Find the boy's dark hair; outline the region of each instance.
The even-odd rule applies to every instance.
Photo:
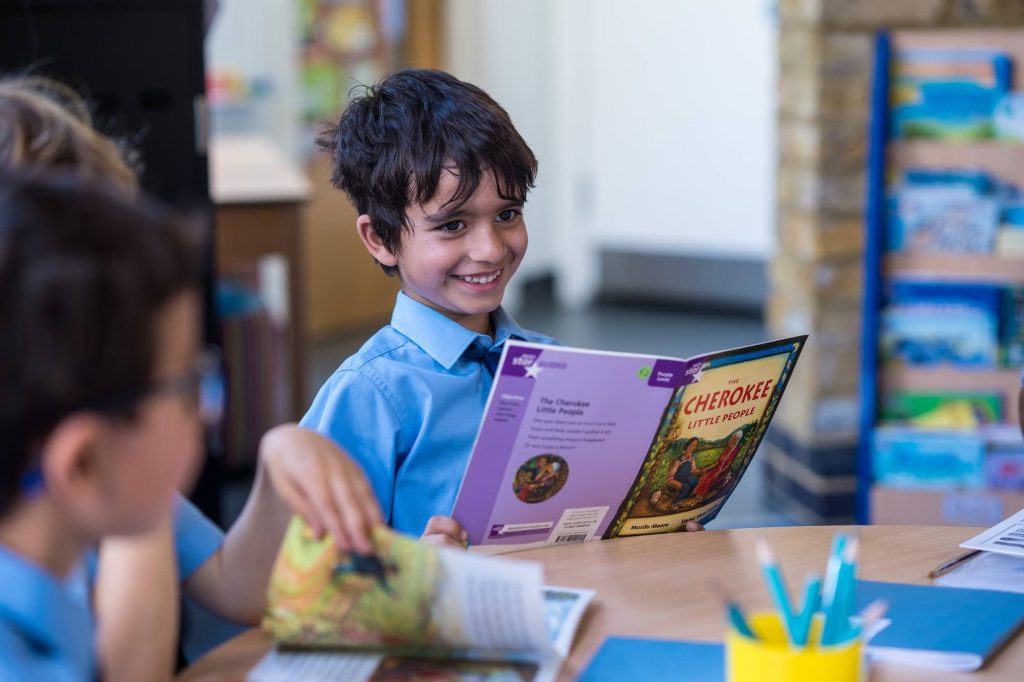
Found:
[[[157,350],[156,324],[161,308],[177,294],[198,288],[198,258],[191,226],[146,201],[131,201],[122,193],[76,176],[50,176],[0,171],[0,515],[6,514],[18,499],[21,484],[47,434],[65,417],[123,393],[147,387],[152,383]]]
[[[369,215],[375,232],[389,252],[399,255],[401,230],[411,228],[405,211],[410,204],[428,202],[436,193],[444,167],[455,166],[459,182],[451,203],[458,205],[467,201],[478,188],[483,172],[492,172],[500,198],[525,203],[527,191],[535,185],[538,161],[512,123],[506,111],[481,89],[438,70],[410,69],[393,73],[375,86],[369,86],[348,105],[337,124],[325,127],[317,141],[319,147],[331,156],[332,184],[345,191],[360,213]],[[397,268],[382,266],[387,274],[396,274]]]

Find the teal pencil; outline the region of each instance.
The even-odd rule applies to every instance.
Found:
[[[755,545],[758,560],[770,594],[780,613],[780,617],[787,635],[791,643],[795,643],[794,636],[795,627],[793,614],[781,575],[769,545],[764,538],[757,538]]]
[[[749,638],[756,639],[756,636],[750,627],[737,601],[728,594],[716,580],[709,580],[708,583],[712,592],[716,594],[727,610],[727,615],[732,626],[737,632]]]
[[[801,612],[796,617],[794,639],[794,643],[799,646],[806,646],[814,615],[820,607],[822,579],[818,574],[810,574],[807,579]]]
[[[859,546],[859,539],[855,536],[851,536],[847,541],[843,551],[843,557],[839,570],[832,604],[826,611],[826,615],[822,637],[821,645],[831,645],[847,639],[850,628],[850,618],[855,607],[856,591],[856,565]]]
[[[834,536],[829,558],[827,564],[823,586],[822,597],[822,605],[827,609],[831,607],[835,595],[836,585],[839,569],[842,562],[843,551],[845,546],[846,538],[845,534],[839,533]]]

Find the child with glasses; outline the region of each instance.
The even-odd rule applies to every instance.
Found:
[[[152,206],[133,202],[70,177],[44,179],[4,173],[0,182],[0,558],[0,679],[92,679],[94,672],[92,621],[84,598],[83,576],[76,571],[86,550],[104,536],[146,533],[165,522],[178,488],[189,484],[200,461],[201,423],[193,404],[176,391],[155,390],[191,373],[198,349],[199,329],[198,260],[184,225]]]
[[[93,600],[100,628],[98,641],[104,677],[136,680],[166,676],[174,651],[178,584],[186,597],[224,619],[254,625],[263,612],[267,582],[285,525],[293,512],[301,513],[318,534],[330,533],[339,545],[369,552],[369,527],[380,521],[380,512],[361,470],[332,441],[294,425],[282,425],[268,432],[260,442],[256,482],[242,515],[226,535],[177,492],[163,519],[144,534],[107,538],[102,542]],[[75,93],[52,81],[20,78],[0,80],[0,166],[67,172],[118,195],[117,207],[136,193],[136,179],[117,144],[92,129],[87,108]],[[74,408],[87,414],[130,414],[140,404],[172,402],[184,406],[203,419],[217,418],[215,368],[211,358],[198,355],[177,371],[96,393]],[[112,252],[75,254],[74,248],[88,246],[88,229],[79,227],[78,239],[67,251],[87,264],[90,257],[108,257],[112,262],[160,260],[154,253],[133,253],[137,240],[107,240],[101,247]],[[136,328],[104,331],[104,352],[75,362],[92,361],[101,375],[106,363],[120,360],[122,346],[145,346],[147,336]],[[50,493],[41,450],[19,463],[19,487],[10,500]],[[25,371],[74,386],[78,378],[57,364],[9,355],[4,360],[21,362]],[[116,316],[117,300],[86,301],[70,284],[61,309],[71,314],[87,303],[103,309],[102,321]],[[43,249],[6,256],[11,262],[26,261],[18,266],[60,271],[63,263]],[[196,446],[190,432],[167,433],[166,444],[183,450],[172,457],[183,461]],[[199,255],[189,250],[189,272],[193,271]],[[170,629],[171,644],[165,645],[163,632]],[[7,431],[0,431],[0,443],[7,444]],[[195,648],[207,648],[212,642],[197,642]],[[173,488],[185,486],[179,479]]]

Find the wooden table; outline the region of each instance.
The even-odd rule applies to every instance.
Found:
[[[660,535],[531,550],[507,556],[543,562],[547,584],[596,589],[597,595],[582,623],[561,680],[575,679],[607,636],[618,635],[720,641],[725,627],[724,611],[706,588],[706,580],[713,577],[730,588],[747,609],[754,610],[771,606],[752,552],[754,537],[766,536],[780,560],[788,585],[801,585],[806,571],[823,571],[833,536],[842,527],[793,527]],[[927,570],[959,553],[958,545],[981,529],[961,527],[869,526],[857,528],[861,538],[861,578],[928,585]],[[258,631],[251,631],[211,652],[185,671],[180,680],[240,680],[271,646]],[[872,682],[955,680],[1024,680],[1024,637],[1019,636],[986,667],[972,674],[944,674],[931,670],[885,665],[873,667]]]

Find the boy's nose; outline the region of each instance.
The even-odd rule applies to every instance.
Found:
[[[473,230],[469,255],[472,260],[479,262],[496,263],[502,259],[505,253],[505,246],[495,228],[489,224]]]

